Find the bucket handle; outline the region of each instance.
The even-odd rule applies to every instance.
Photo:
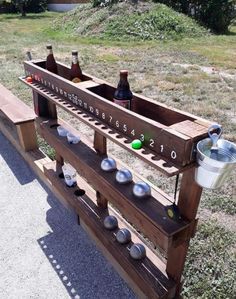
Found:
[[[212,142],[213,147],[216,147],[217,142],[220,137],[222,133],[222,129],[221,125],[217,124],[213,124],[213,125],[209,127],[208,132],[208,134]],[[212,133],[213,130],[217,132]]]

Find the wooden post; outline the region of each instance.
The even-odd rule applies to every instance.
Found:
[[[57,119],[57,109],[55,104],[51,102],[47,99],[35,91],[33,89],[33,96],[34,110],[37,116],[46,118],[51,119]],[[59,165],[63,165],[64,164],[64,160],[56,151],[56,156],[55,158]]]
[[[202,188],[195,182],[194,178],[195,168],[191,168],[183,174],[180,190],[178,202],[178,207],[182,216],[191,222],[195,219],[197,212],[202,192]],[[176,248],[172,247],[168,250],[166,271],[169,276],[177,282],[176,298],[179,298],[181,290],[181,276],[183,271],[187,253],[189,245],[190,238],[184,242]]]
[[[35,128],[34,121],[29,121],[31,122],[27,122],[16,125],[18,137],[20,142],[21,147],[26,151],[34,150],[34,149],[38,148]]]
[[[52,103],[47,99],[33,90],[33,94],[34,110],[37,116],[43,117],[51,119],[57,119],[57,114],[56,105],[53,103]]]
[[[95,130],[94,137],[94,147],[98,154],[102,156],[107,154],[107,145],[106,138],[102,135],[100,134],[96,131]]]
[[[107,152],[107,142],[105,137],[97,132],[96,130],[94,133],[94,147],[98,155],[102,156],[106,156]],[[106,209],[108,205],[108,201],[107,200],[100,192],[96,191],[97,201],[97,205],[102,208]]]

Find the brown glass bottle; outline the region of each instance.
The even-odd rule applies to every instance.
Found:
[[[73,52],[72,50],[72,61],[70,73],[70,80],[75,83],[78,83],[82,81],[82,77],[83,77],[81,69],[79,64],[78,57],[78,51],[74,50]]]
[[[46,46],[48,53],[46,61],[46,69],[51,72],[56,74],[58,73],[57,66],[55,59],[53,54],[52,45],[48,45]]]
[[[120,78],[116,91],[115,90],[113,101],[117,104],[125,108],[130,109],[131,109],[131,103],[133,96],[132,92],[131,92],[128,80],[128,71],[126,70],[121,70],[120,73]]]

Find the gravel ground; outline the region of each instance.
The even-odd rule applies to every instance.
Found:
[[[0,198],[1,202],[0,213],[0,298],[7,299],[50,298],[54,299],[71,298],[80,299],[110,298],[115,299],[136,298],[133,293],[96,248],[82,228],[76,224],[77,219],[74,213],[65,209],[48,189],[40,183],[31,170],[4,136],[0,132]]]

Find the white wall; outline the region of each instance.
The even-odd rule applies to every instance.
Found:
[[[71,10],[77,6],[79,4],[48,4],[48,10],[62,12]]]

